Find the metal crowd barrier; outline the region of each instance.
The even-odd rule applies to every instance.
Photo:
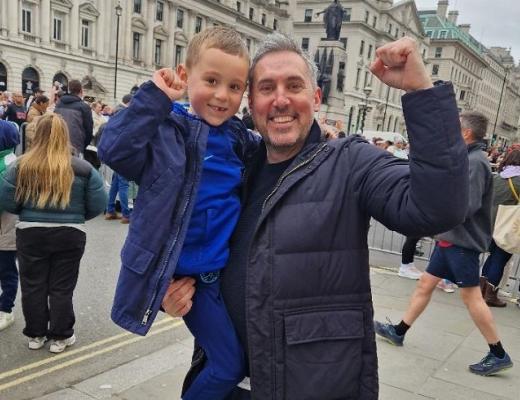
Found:
[[[390,230],[376,220],[371,220],[371,224],[368,236],[368,245],[370,249],[392,254],[400,255],[402,247],[406,238],[402,235],[396,232]],[[511,271],[505,285],[502,286],[502,291],[509,293],[513,297],[520,297],[520,255],[513,255],[511,260],[512,266]],[[428,261],[434,248],[434,239],[427,237],[423,237],[418,243],[415,258]],[[487,256],[487,253],[481,256],[481,268]]]

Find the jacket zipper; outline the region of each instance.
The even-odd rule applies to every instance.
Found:
[[[263,203],[261,212],[263,212],[268,201],[275,193],[279,189],[285,178],[302,167],[313,161],[318,154],[325,148],[326,144],[325,142],[315,153],[308,158],[304,160],[286,173],[282,174],[274,188],[270,194],[266,198]],[[248,343],[250,343],[249,336],[250,338],[248,325],[247,323],[249,314],[248,307],[248,298],[246,294],[245,303],[246,331],[246,335]],[[249,359],[249,371],[251,382],[253,374],[252,371],[251,354],[249,350],[247,350]],[[253,241],[259,227],[258,221],[253,236]],[[246,289],[247,289],[249,281],[248,275],[246,269]],[[248,254],[247,258],[249,267],[249,257],[251,245],[248,250]]]
[[[160,274],[156,282],[152,298],[145,312],[140,325],[146,325],[151,314],[153,305],[157,297],[159,289],[159,284],[164,274],[174,248],[177,242],[182,225],[182,217],[181,219],[181,223],[175,234],[175,236],[171,243],[166,257],[163,262]],[[184,207],[182,211],[182,216],[184,216],[192,195],[193,191],[193,184],[191,189],[184,204]],[[199,125],[199,129],[195,140],[195,149],[197,149],[197,145],[201,130]],[[196,177],[198,169],[196,163],[195,168],[195,172],[194,174]],[[198,159],[195,156],[194,159]]]
[[[281,185],[285,178],[297,170],[314,160],[315,157],[323,150],[326,145],[327,144],[323,144],[312,156],[304,160],[289,171],[283,174],[282,175],[279,179],[277,183],[272,191],[266,198],[264,201],[262,208],[262,212],[263,212],[267,203],[273,195],[274,195]]]

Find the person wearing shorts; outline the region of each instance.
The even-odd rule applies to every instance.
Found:
[[[461,132],[468,149],[469,173],[469,187],[468,210],[464,222],[451,230],[436,236],[436,245],[425,272],[421,277],[411,298],[409,306],[399,324],[383,323],[374,320],[374,327],[376,334],[394,345],[402,346],[407,332],[415,321],[426,308],[437,285],[442,279],[447,279],[459,285],[461,297],[472,319],[489,345],[489,352],[480,362],[469,365],[470,372],[485,376],[492,375],[513,366],[511,359],[502,346],[491,311],[483,299],[479,284],[479,255],[486,251],[491,241],[491,208],[493,192],[491,168],[483,150],[482,141],[486,135],[488,120],[484,115],[478,112],[465,112],[460,115]]]

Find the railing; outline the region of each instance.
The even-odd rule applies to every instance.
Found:
[[[390,230],[380,223],[372,219],[368,237],[368,244],[370,249],[393,254],[400,255],[403,244],[405,240],[404,236],[396,232]],[[520,256],[514,255],[510,262],[513,263],[510,274],[505,285],[503,285],[502,290],[510,294],[514,297],[520,297]],[[416,258],[428,261],[434,248],[434,239],[426,237],[420,240],[417,246]],[[488,254],[481,255],[481,266],[482,266]]]

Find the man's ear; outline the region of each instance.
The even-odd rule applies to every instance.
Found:
[[[182,81],[186,83],[188,78],[188,73],[186,68],[184,64],[179,64],[176,69],[176,72],[179,77]]]
[[[317,112],[320,110],[322,92],[320,87],[316,87],[313,98],[314,102],[314,111]]]

